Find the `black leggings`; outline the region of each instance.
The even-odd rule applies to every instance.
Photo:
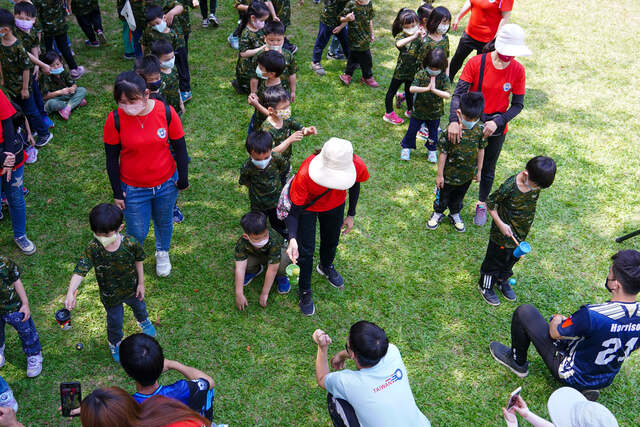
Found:
[[[481,180],[479,186],[479,192],[478,201],[485,202],[491,190],[495,175],[495,169],[505,138],[505,134],[495,136],[490,136],[487,141],[487,147],[486,145],[481,176]]]
[[[454,80],[455,76],[462,66],[463,63],[472,50],[476,50],[477,54],[481,54],[486,43],[478,41],[469,36],[466,32],[463,32],[454,55],[451,60],[449,66],[449,78],[452,83]]]
[[[276,208],[261,211],[269,220],[272,229],[280,234],[284,239],[288,239],[288,235],[286,225],[283,221],[278,218]]]
[[[45,44],[47,51],[53,50],[53,46],[54,40],[69,68],[71,70],[78,68],[70,48],[68,44],[68,39],[66,31],[65,33],[59,34],[53,36],[49,35],[45,35],[44,38]]]
[[[393,108],[393,99],[401,85],[404,83],[405,94],[405,98],[407,103],[407,110],[411,111],[413,106],[413,97],[409,90],[412,82],[411,80],[400,80],[392,78],[390,85],[385,98],[385,103],[386,113],[388,114],[394,111]]]
[[[357,418],[354,408],[345,400],[341,399],[337,399],[330,393],[327,394],[328,410],[333,423],[334,427],[360,427],[359,421]]]
[[[93,43],[96,42],[96,35],[98,31],[103,31],[101,17],[99,8],[97,8],[85,15],[76,15],[77,22],[84,33],[87,37],[89,41]]]
[[[209,14],[208,5],[209,3],[211,14],[215,15],[217,8],[217,0],[202,0],[200,3],[200,8],[202,16],[203,19],[207,19]]]
[[[372,77],[372,58],[370,50],[362,51],[356,51],[352,49],[349,54],[346,66],[345,73],[347,75],[352,76],[357,67],[357,64],[359,64],[361,68],[363,78],[366,79]]]

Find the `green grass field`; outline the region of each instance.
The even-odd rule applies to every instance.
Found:
[[[324,391],[315,385],[313,330],[321,327],[334,338],[330,353],[340,351],[350,325],[361,318],[379,323],[403,354],[417,403],[435,426],[500,426],[504,423],[500,409],[513,389],[520,385],[531,409],[544,417],[548,395],[558,386],[532,349],[530,375],[522,381],[494,362],[487,349],[493,338],[508,342],[510,317],[517,304],[505,303],[494,309],[482,301],[476,289],[477,274],[485,251],[489,229],[470,225],[477,184],[469,192],[463,212],[469,231],[459,235],[447,223],[434,232],[424,229],[433,198],[435,167],[427,163],[424,149],[414,152],[410,163],[399,162],[399,144],[407,125],[394,127],[382,121],[384,96],[397,58],[389,30],[400,6],[419,7],[420,1],[376,0],[374,75],[382,86],[374,90],[357,83],[344,88],[337,79],[345,63],[324,60],[327,76],[318,78],[308,67],[317,29],[319,7],[310,0],[302,8],[294,7],[290,37],[298,46],[298,90],[292,113],[302,124],[318,126],[319,134],[299,142],[294,149],[294,167],[332,135],[349,139],[370,169],[371,179],[363,185],[354,231],[341,241],[336,264],[347,282],[345,292],[334,291],[318,274],[312,279],[317,313],[311,319],[300,315],[295,289],[284,297],[273,291],[266,310],[257,305],[261,278],[247,289],[249,309],[239,313],[233,304],[233,246],[240,233],[239,218],[249,207],[246,189],[237,186],[238,170],[246,156],[243,143],[252,109],[231,88],[237,54],[225,42],[238,17],[229,0],[222,1],[218,11],[222,27],[201,29],[199,12],[192,11],[191,64],[194,98],[188,104],[184,123],[191,157],[190,188],[179,197],[186,220],[175,228],[172,251],[173,273],[166,280],[155,277],[153,236],[144,245],[150,257],[145,263],[148,307],[167,357],[206,370],[216,381],[215,420],[237,426],[330,426]],[[521,60],[527,70],[525,109],[513,122],[497,168],[496,185],[522,168],[530,157],[541,154],[552,156],[559,166],[555,185],[542,193],[530,238],[534,251],[516,266],[518,303],[536,304],[544,315],[573,313],[582,304],[607,300],[603,284],[611,254],[622,248],[640,248],[640,237],[618,246],[612,239],[640,227],[639,88],[640,3],[635,0],[570,2],[517,1],[511,20],[523,26],[534,55]],[[0,223],[2,251],[19,263],[44,351],[44,370],[37,379],[25,378],[26,362],[15,332],[7,327],[6,365],[0,372],[13,389],[20,404],[19,416],[26,425],[80,425],[58,417],[59,381],[80,381],[85,395],[96,387],[117,385],[133,392],[134,384],[110,358],[106,341],[105,318],[92,272],[81,289],[71,331],[62,332],[54,322],[54,311],[61,307],[75,262],[89,240],[88,212],[96,203],[113,201],[105,169],[102,128],[108,112],[115,107],[110,90],[116,74],[132,66],[122,58],[122,43],[114,3],[101,2],[110,46],[102,49],[87,48],[73,17],[70,34],[78,60],[91,71],[80,82],[89,89],[89,106],[73,114],[69,123],[56,122],[54,142],[40,151],[39,162],[26,168],[28,233],[39,249],[33,257],[22,256],[13,243],[9,218]],[[635,353],[600,399],[624,426],[640,426],[638,399],[640,358]],[[125,335],[139,331],[130,310],[125,311]],[[456,14],[463,1],[447,0],[443,4]],[[450,35],[454,52],[461,31]],[[179,378],[171,373],[162,379],[166,384]],[[82,352],[75,351],[77,341],[85,344]]]

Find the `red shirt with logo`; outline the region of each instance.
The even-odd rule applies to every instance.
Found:
[[[0,121],[6,120],[12,117],[17,112],[2,90],[0,90]],[[14,171],[23,166],[28,158],[28,155],[25,151],[23,154],[22,161],[18,164],[14,165]],[[4,143],[4,139],[2,126],[0,124],[0,144]],[[4,171],[0,169],[0,175],[4,175]],[[21,149],[23,147],[18,147]]]
[[[506,112],[510,104],[510,97],[511,93],[518,95],[525,95],[525,70],[523,66],[513,58],[507,67],[501,70],[495,68],[490,53],[486,57],[482,89],[485,102],[484,112],[487,114]],[[477,55],[468,61],[463,70],[460,79],[471,84],[470,92],[478,90],[479,75],[482,55]]]
[[[118,113],[120,120],[120,132],[116,131],[113,113],[109,114],[104,127],[104,143],[112,145],[121,145],[120,160],[120,173],[121,179],[125,184],[137,187],[149,188],[161,185],[171,177],[176,170],[176,165],[169,148],[169,140],[176,140],[185,136],[184,131],[179,117],[173,108],[169,106],[171,113],[171,122],[168,130],[164,103],[151,100],[155,105],[151,112],[145,116],[129,116],[118,108]]]
[[[319,185],[313,181],[309,175],[309,165],[311,161],[317,155],[312,155],[303,161],[290,186],[290,199],[295,205],[304,206],[312,201],[327,190],[327,188]],[[306,210],[316,212],[325,212],[335,208],[345,203],[347,192],[346,190],[332,190],[323,196]],[[354,154],[353,159],[356,170],[356,182],[366,182],[369,178],[369,173],[365,164],[361,158]]]
[[[513,0],[470,0],[471,6],[471,15],[465,31],[469,36],[478,41],[486,43],[492,40],[496,35],[499,24],[502,18],[502,13],[511,11],[513,7]]]

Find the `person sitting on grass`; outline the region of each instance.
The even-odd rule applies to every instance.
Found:
[[[412,393],[406,368],[397,347],[389,343],[385,331],[376,324],[365,321],[359,321],[351,326],[344,349],[331,358],[331,366],[338,372],[329,372],[328,347],[333,340],[321,329],[315,330],[312,337],[318,346],[315,365],[316,379],[318,385],[328,391],[327,397],[329,412],[335,427],[387,427],[396,426],[429,427],[430,422],[417,406]],[[347,359],[354,360],[357,370],[344,369]]]
[[[512,268],[519,259],[512,254],[517,245],[516,240],[520,242],[525,240],[529,232],[535,216],[537,202],[541,189],[550,187],[554,180],[556,172],[556,164],[552,158],[541,156],[536,156],[528,161],[525,170],[509,178],[494,192],[487,198],[487,207],[493,220],[486,254],[480,269],[480,278],[478,282],[478,288],[482,296],[487,303],[494,306],[500,305],[500,301],[494,290],[495,285],[508,301],[516,301],[516,295],[508,281],[513,274]]]
[[[155,339],[145,334],[138,333],[129,336],[123,340],[120,347],[121,363],[124,370],[136,383],[136,392],[132,396],[138,403],[142,403],[152,396],[160,395],[178,400],[211,421],[213,417],[214,380],[208,375],[198,369],[184,365],[179,362],[165,358],[162,347]],[[161,374],[169,370],[175,370],[182,374],[186,379],[182,379],[170,385],[163,386],[158,383]]]
[[[466,229],[460,215],[463,205],[464,197],[472,181],[479,182],[482,166],[486,141],[483,136],[483,124],[478,124],[484,105],[483,95],[479,92],[471,92],[462,96],[458,116],[463,128],[462,136],[459,143],[454,145],[450,141],[446,133],[441,134],[439,142],[440,154],[439,153],[436,183],[438,195],[433,205],[434,210],[427,224],[427,228],[433,230],[437,229],[444,216],[444,211],[449,208],[449,217],[456,231],[463,233]]]
[[[243,310],[249,305],[242,289],[264,271],[264,265],[268,264],[262,289],[259,300],[261,306],[266,307],[269,294],[275,278],[278,286],[278,293],[285,294],[290,291],[290,283],[286,273],[286,268],[290,263],[284,244],[284,240],[281,235],[273,232],[267,225],[267,218],[263,212],[249,212],[242,217],[240,223],[244,233],[237,241],[235,249],[235,282],[236,306],[239,310]]]
[[[40,85],[45,103],[45,109],[48,114],[56,112],[65,120],[68,120],[73,109],[87,105],[85,97],[88,91],[83,87],[78,87],[75,81],[64,67],[60,57],[55,51],[48,51],[42,57],[42,61],[50,67],[50,74],[43,74],[40,78]]]
[[[143,266],[145,254],[141,244],[132,236],[120,234],[124,227],[122,211],[116,205],[103,203],[94,207],[89,214],[89,221],[94,237],[89,243],[82,258],[78,261],[71,279],[65,301],[66,309],[71,310],[75,307],[77,291],[84,277],[94,267],[99,290],[100,298],[107,315],[107,336],[112,359],[119,364],[119,348],[123,335],[123,303],[131,307],[138,324],[144,333],[156,337],[156,330],[148,316],[144,299],[145,293]]]
[[[523,378],[528,375],[527,351],[532,341],[553,376],[564,384],[582,391],[589,400],[596,400],[599,395],[599,390],[610,385],[620,370],[623,362],[640,346],[640,303],[636,300],[640,289],[640,252],[633,250],[623,250],[614,255],[604,285],[611,295],[611,300],[605,303],[584,305],[568,318],[559,314],[553,315],[549,323],[533,305],[523,304],[515,310],[511,322],[511,348],[496,341],[491,342],[490,351],[495,360],[508,368],[519,377]]]

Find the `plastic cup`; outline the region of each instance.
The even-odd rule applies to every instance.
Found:
[[[62,330],[69,330],[71,326],[70,321],[71,323],[71,320],[70,311],[65,308],[56,311],[55,315],[56,321]]]
[[[516,248],[513,253],[514,257],[519,258],[531,252],[531,246],[527,242],[523,241],[519,243],[519,244]]]
[[[286,272],[287,276],[289,279],[290,284],[295,285],[297,286],[300,273],[300,267],[295,264],[291,264],[286,267]]]

